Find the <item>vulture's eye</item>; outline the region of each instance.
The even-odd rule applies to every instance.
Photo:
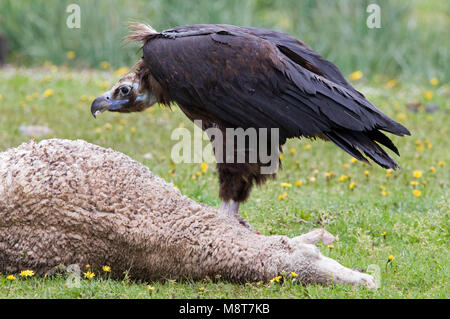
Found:
[[[126,96],[131,92],[131,88],[128,86],[121,86],[120,88],[119,86],[119,91],[122,96]]]

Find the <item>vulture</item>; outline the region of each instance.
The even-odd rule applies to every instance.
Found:
[[[124,112],[140,112],[156,103],[167,105],[177,104],[190,120],[200,124],[201,128],[206,131],[214,129],[215,134],[209,134],[217,162],[217,169],[220,187],[219,196],[222,202],[219,212],[236,218],[240,223],[249,226],[239,213],[239,204],[247,200],[253,185],[263,184],[268,178],[274,178],[280,165],[278,153],[287,139],[296,137],[319,138],[332,142],[358,160],[368,162],[367,157],[384,168],[396,169],[399,165],[382,149],[381,144],[399,155],[398,149],[382,131],[401,136],[411,134],[407,129],[380,111],[349,83],[334,64],[326,60],[304,43],[288,34],[266,29],[215,24],[201,24],[181,26],[159,32],[144,24],[131,25],[132,32],[126,37],[129,41],[142,43],[143,56],[135,65],[132,72],[123,76],[109,91],[98,97],[92,102],[91,111],[94,117],[103,111]],[[270,163],[261,156],[263,147],[266,154],[276,154],[276,169],[266,169]],[[243,137],[234,132],[244,132],[244,142],[240,144],[236,140]],[[256,139],[247,133],[256,131]],[[219,144],[217,132],[223,133]]]

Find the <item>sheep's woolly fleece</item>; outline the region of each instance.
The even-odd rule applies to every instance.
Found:
[[[45,274],[59,265],[90,265],[95,272],[105,265],[111,265],[113,277],[122,278],[125,270],[133,278],[145,280],[186,277],[198,279],[220,275],[225,279],[238,282],[255,281],[267,281],[283,272],[296,272],[300,281],[326,283],[335,282],[364,285],[370,288],[377,287],[373,277],[344,267],[335,261],[322,255],[312,243],[321,240],[329,240],[331,235],[322,229],[292,239],[284,236],[265,236],[254,233],[231,218],[219,215],[216,209],[196,202],[184,196],[175,188],[150,172],[148,168],[120,153],[81,141],[50,139],[39,143],[29,142],[0,154],[0,273],[14,273],[24,269],[31,269],[40,274]]]

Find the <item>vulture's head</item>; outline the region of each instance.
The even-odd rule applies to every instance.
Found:
[[[95,99],[92,103],[91,108],[91,112],[94,117],[102,112],[107,111],[127,113],[132,112],[140,112],[151,106],[156,102],[156,98],[152,91],[141,84],[141,77],[134,73],[130,73],[123,76],[111,89]]]

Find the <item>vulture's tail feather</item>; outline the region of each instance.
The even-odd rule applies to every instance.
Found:
[[[348,130],[337,130],[323,134],[333,142],[348,153],[357,159],[367,163],[369,162],[361,153],[361,151],[368,157],[381,166],[385,168],[395,169],[399,167],[399,165],[377,144],[379,143],[387,147],[398,154],[398,150],[394,145],[391,140],[382,133],[376,130],[365,132],[360,132]]]

